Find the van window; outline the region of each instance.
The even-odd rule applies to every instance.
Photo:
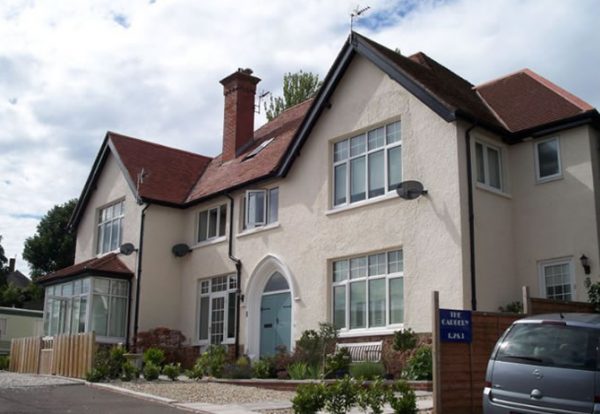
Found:
[[[600,330],[548,323],[525,323],[523,324],[515,324],[509,332],[497,352],[496,359],[502,361],[535,365],[587,370],[599,370],[598,359],[600,340]]]

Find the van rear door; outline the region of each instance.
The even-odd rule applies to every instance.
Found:
[[[598,368],[598,331],[588,328],[570,326],[562,322],[528,322],[515,324],[508,333],[498,348],[494,358],[491,380],[491,398],[494,405],[504,406],[515,413],[526,412],[563,413],[592,413],[594,404],[595,379]]]

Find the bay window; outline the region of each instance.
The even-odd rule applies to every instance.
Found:
[[[98,218],[97,243],[97,253],[102,254],[113,251],[118,249],[121,244],[122,236],[122,223],[124,215],[124,201],[120,201],[99,210]]]
[[[403,265],[402,249],[334,261],[332,271],[333,313],[333,320],[335,327],[343,331],[361,329],[384,328],[390,326],[401,324],[404,318]]]
[[[93,277],[89,277],[46,287],[45,294],[44,321],[44,334],[50,336],[61,334],[74,334],[94,331],[98,337],[124,339],[126,335],[126,324],[128,309],[128,303],[129,283],[124,280]]]
[[[402,180],[402,146],[399,120],[368,131],[362,134],[335,143],[333,150],[333,206],[339,206],[377,197],[395,190],[397,186]]]
[[[208,344],[217,344],[226,343],[235,339],[235,331],[237,299],[237,280],[236,275],[229,275],[216,277],[199,281],[198,292],[198,341],[201,345]]]

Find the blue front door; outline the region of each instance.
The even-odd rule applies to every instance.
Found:
[[[290,350],[291,330],[291,295],[289,291],[284,293],[268,294],[262,296],[261,305],[260,338],[260,357],[264,357],[274,355],[279,347],[284,346],[288,351]]]

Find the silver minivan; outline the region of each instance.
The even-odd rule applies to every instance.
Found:
[[[514,322],[506,331],[496,345],[488,363],[483,394],[483,410],[485,414],[527,414],[550,413],[555,414],[578,413],[600,413],[600,314],[588,314],[564,313],[532,316]]]

